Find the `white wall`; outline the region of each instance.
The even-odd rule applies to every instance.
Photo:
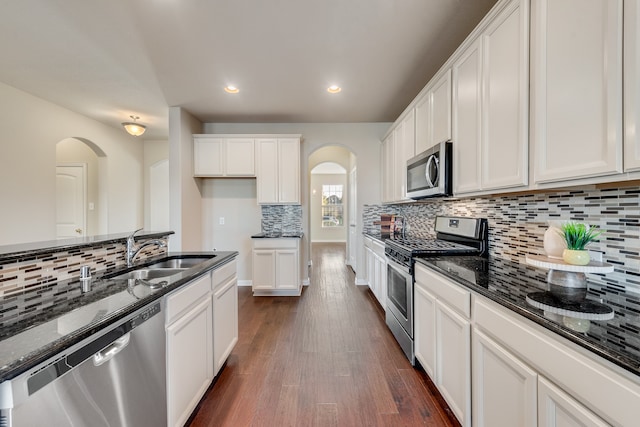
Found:
[[[141,141],[129,135],[121,129],[108,126],[4,84],[0,82],[0,198],[2,205],[0,227],[0,245],[55,239],[55,181],[56,143],[67,138],[81,138],[92,141],[106,153],[106,172],[105,199],[108,204],[107,227],[109,233],[127,232],[141,226],[143,222],[143,178],[142,167],[143,147]]]
[[[305,233],[309,233],[309,176],[307,172],[309,168],[308,160],[311,153],[323,147],[337,145],[348,149],[355,154],[357,161],[357,216],[362,219],[363,205],[368,204],[379,204],[381,199],[380,158],[381,139],[389,128],[392,123],[303,123],[299,124],[255,123],[251,124],[233,123],[204,123],[203,133],[275,133],[302,134],[303,138],[301,149],[301,180],[303,216],[303,226]],[[362,232],[362,220],[358,223],[357,264],[354,268],[359,276],[367,273],[363,271],[364,263],[364,256]],[[308,234],[302,241],[303,260],[307,263],[310,258]]]
[[[171,229],[176,233],[170,240],[169,247],[171,251],[199,251],[204,249],[202,242],[202,194],[200,188],[200,179],[193,178],[193,134],[202,132],[202,125],[196,118],[180,107],[169,107],[169,114],[170,196],[170,215]]]
[[[215,249],[223,251],[231,250],[239,252],[237,273],[239,281],[248,281],[252,279],[251,269],[252,265],[251,258],[252,242],[250,236],[261,232],[261,208],[257,205],[256,179],[245,178],[245,179],[202,179],[203,245],[203,250],[210,250]],[[220,217],[224,218],[224,225],[220,224]]]
[[[310,186],[311,190],[310,199],[310,240],[313,242],[347,242],[347,231],[349,222],[347,209],[348,205],[348,196],[347,177],[346,173],[342,174],[318,174],[312,173],[310,176]],[[343,185],[343,225],[335,227],[322,227],[322,185]]]
[[[150,171],[152,166],[157,163],[164,160],[169,159],[169,144],[168,140],[146,140],[144,143],[144,221],[145,229],[151,230],[151,202],[150,198],[151,194],[151,182]],[[165,209],[169,209],[168,205]]]

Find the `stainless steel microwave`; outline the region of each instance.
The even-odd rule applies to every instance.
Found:
[[[429,197],[444,196],[450,196],[452,191],[452,145],[451,141],[443,141],[407,161],[407,196],[412,199],[420,199]]]

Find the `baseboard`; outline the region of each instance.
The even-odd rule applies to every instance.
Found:
[[[252,280],[238,280],[238,287],[251,287],[252,285]]]
[[[369,284],[367,280],[363,279],[356,278],[355,283],[356,285],[363,286],[368,286]]]
[[[310,280],[311,279],[307,278],[303,280],[302,283],[303,286],[309,286],[310,284]]]

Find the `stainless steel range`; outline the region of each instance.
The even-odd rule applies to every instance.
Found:
[[[448,217],[436,217],[435,225],[436,239],[419,238],[408,236],[393,237],[385,240],[385,253],[387,257],[387,302],[386,323],[413,366],[415,362],[413,336],[414,330],[413,317],[414,271],[415,258],[423,257],[453,255],[471,255],[488,256],[488,227],[486,219],[474,218]]]

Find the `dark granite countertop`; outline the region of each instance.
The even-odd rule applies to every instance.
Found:
[[[250,237],[253,238],[301,238],[304,236],[304,232],[276,232],[266,233],[260,232],[262,233],[255,234]]]
[[[626,292],[589,282],[586,292],[566,289],[552,289],[546,282],[546,270],[509,261],[471,256],[449,256],[418,259],[416,262],[431,268],[467,288],[525,317],[636,375],[640,375],[640,293]],[[544,310],[532,306],[527,297],[535,293],[558,306],[560,310],[550,307]],[[593,314],[577,314],[572,312],[576,305],[595,309]],[[613,314],[609,320],[594,320],[603,318],[602,313],[613,310]]]
[[[38,255],[60,251],[66,249],[86,247],[104,243],[122,242],[126,242],[127,238],[131,233],[115,233],[117,234],[100,235],[54,240],[0,246],[0,256],[4,259],[20,259],[24,257],[32,258]],[[173,230],[160,232],[142,230],[135,234],[136,240],[145,239],[160,238],[174,234]]]
[[[0,382],[14,378],[31,368],[167,294],[207,272],[217,268],[236,257],[238,252],[200,252],[174,253],[140,260],[133,268],[122,268],[94,273],[91,291],[82,294],[80,281],[76,279],[58,282],[4,298],[0,298]],[[162,283],[162,287],[154,289],[133,280],[108,278],[115,275],[137,269],[161,260],[179,257],[206,257],[212,258],[182,272],[150,281]]]

